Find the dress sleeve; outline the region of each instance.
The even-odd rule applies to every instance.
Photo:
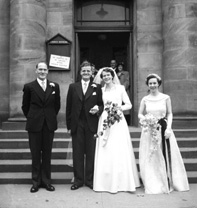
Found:
[[[121,107],[123,111],[128,110],[132,108],[132,105],[126,91],[124,87],[125,86],[119,86],[121,87],[120,90],[121,88],[122,101],[123,103]]]

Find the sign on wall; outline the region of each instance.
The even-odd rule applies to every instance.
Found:
[[[71,46],[71,42],[60,34],[58,34],[46,42],[47,46],[47,60],[49,68],[49,70],[70,70],[70,62]]]
[[[51,54],[49,63],[49,67],[53,67],[65,69],[69,69],[70,59],[70,57],[64,56],[62,56]]]

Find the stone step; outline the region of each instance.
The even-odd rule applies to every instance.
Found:
[[[16,173],[12,172],[14,173],[0,173],[0,184],[30,184],[32,183],[31,178],[31,173],[29,172],[24,172]],[[71,172],[66,173],[64,172],[58,173],[60,172],[52,172],[51,175],[52,180],[52,184],[70,184],[73,178],[73,173]],[[197,171],[188,171],[187,174],[189,182],[190,183],[197,183]]]
[[[29,140],[24,138],[22,139],[4,139],[0,140],[0,149],[17,149],[15,148],[20,149],[29,148]],[[56,138],[54,138],[53,147],[54,148],[68,148],[69,142],[71,142],[71,139],[65,138],[60,138],[62,139]]]
[[[0,173],[0,184],[32,184],[31,175],[31,173],[29,172],[13,172],[11,173]],[[71,182],[73,178],[73,172],[52,172],[51,175],[52,181],[51,179],[52,184],[71,184]]]
[[[28,160],[4,160],[0,161],[0,172],[8,172],[6,173],[13,172],[31,172],[31,160],[27,159]],[[72,166],[69,166],[72,164],[72,160],[61,159],[63,160],[58,159],[54,160],[55,159],[51,160],[51,171],[54,172],[65,172],[65,173],[69,172],[73,172],[73,170]]]
[[[9,118],[8,121],[6,121],[2,123],[2,129],[5,130],[15,130],[19,129],[17,130],[25,129],[26,122],[26,118],[24,117],[20,117],[22,118]]]
[[[17,139],[13,138],[11,139],[4,139],[0,140],[0,149],[20,149],[29,148],[29,144],[28,139],[24,138],[22,139]],[[197,138],[177,138],[178,146],[181,147],[197,147]],[[71,142],[71,138],[54,138],[53,147],[54,148],[68,148],[69,143]],[[134,148],[135,147],[139,147],[140,138],[131,138],[131,139]]]
[[[28,133],[24,130],[14,130],[16,131],[10,130],[0,130],[0,139],[6,139],[11,138],[9,139],[16,138],[14,139],[20,138],[20,139],[24,138],[28,138]],[[176,137],[179,138],[187,138],[192,137],[197,138],[197,128],[193,128],[195,129],[173,129],[174,132]],[[65,128],[60,128],[62,129],[58,129],[55,133],[55,138],[70,138],[70,136],[67,132],[67,129]],[[140,138],[141,130],[141,128],[131,127],[129,127],[129,131],[130,131],[131,138]]]
[[[30,149],[0,149],[0,156],[1,160],[5,160],[5,159],[9,160],[16,159],[14,160],[27,159],[31,159]],[[183,158],[197,158],[197,147],[180,147],[180,151]],[[58,148],[52,150],[52,159],[66,159],[67,157],[68,152],[72,151],[70,147],[70,149],[64,148]],[[139,148],[133,148],[134,150],[136,160],[139,156]]]
[[[7,130],[3,131],[5,130],[0,130],[0,139],[6,139],[11,138],[9,139],[16,138],[14,139],[19,138],[21,138],[19,139],[26,138],[24,139],[28,138],[28,134],[27,131],[23,130]],[[67,129],[59,129],[55,132],[55,136],[53,137],[58,138],[70,138],[70,136],[67,132]]]
[[[31,156],[29,148],[28,140],[28,136],[27,132],[23,130],[11,131],[4,131],[0,130],[0,184],[6,184],[11,183],[20,184],[27,183],[31,184]],[[67,156],[72,150],[68,145],[71,140],[70,136],[65,128],[56,130],[53,146],[52,155],[52,183],[57,184],[65,184],[70,183],[73,176],[73,169],[68,165],[72,162],[70,160],[66,160]],[[190,183],[197,183],[197,129],[175,129],[174,132],[177,138],[177,141],[183,158],[188,175]],[[130,132],[134,149],[137,165],[139,171],[138,157],[139,159],[139,140],[141,132],[140,128],[129,127]]]
[[[197,117],[196,115],[190,116],[192,115],[186,116],[187,115],[181,116],[175,115],[173,116],[173,120],[172,127],[175,129],[187,129],[196,128],[197,124]],[[20,118],[9,118],[8,121],[2,123],[2,130],[24,130],[25,128],[26,122],[26,118],[22,117]],[[67,127],[64,125],[60,126],[58,127]]]
[[[0,172],[31,172],[31,160],[29,159],[25,159],[27,160],[1,160],[0,163]],[[60,159],[53,159],[51,162],[52,168],[52,172],[71,172],[73,171],[72,164],[72,160]],[[183,158],[184,163],[187,171],[197,171],[197,158]],[[139,161],[140,160],[136,159],[136,163],[138,167],[138,171],[139,169]]]
[[[186,138],[193,137],[197,138],[197,129],[173,129],[174,133],[176,138]]]
[[[177,129],[189,129],[196,128],[197,126],[197,116],[174,116],[173,119],[172,128]]]

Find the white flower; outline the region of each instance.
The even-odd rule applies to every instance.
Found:
[[[93,83],[91,86],[94,88],[98,87],[97,86],[97,85]]]
[[[49,85],[52,87],[55,87],[55,84],[51,82]]]

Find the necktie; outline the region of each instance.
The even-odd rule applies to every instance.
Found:
[[[86,93],[87,89],[87,84],[88,83],[84,82],[83,91],[84,95]]]
[[[41,86],[44,92],[46,89],[45,82],[43,80],[41,83]]]

